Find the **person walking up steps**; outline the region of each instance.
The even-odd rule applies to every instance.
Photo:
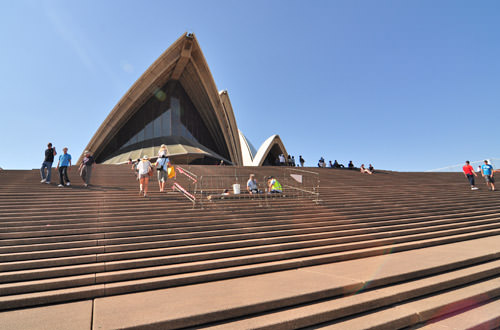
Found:
[[[139,195],[144,195],[142,196],[147,197],[149,178],[151,174],[150,171],[152,171],[152,166],[149,160],[148,156],[145,155],[141,161],[139,163],[137,167],[140,184],[140,191]]]
[[[485,160],[483,165],[481,167],[482,176],[486,179],[485,180],[487,187],[491,187],[491,190],[495,192],[494,177],[493,178],[494,173],[493,166],[489,164],[487,160]]]
[[[54,156],[57,154],[55,148],[56,147],[52,147],[52,143],[48,143],[47,148],[45,151],[45,156],[44,161],[40,169],[41,179],[41,183],[51,184],[51,175],[52,165],[54,160]],[[45,175],[45,167],[47,170],[47,175]]]
[[[57,187],[64,187],[65,182],[66,182],[66,186],[70,186],[70,181],[68,177],[68,174],[69,166],[71,166],[71,155],[67,153],[68,149],[66,146],[64,149],[63,147],[63,153],[59,158],[58,165],[57,163],[57,168],[59,172],[60,179],[60,183]]]
[[[162,154],[157,160],[156,165],[158,181],[160,192],[164,192],[165,187],[168,176],[168,169],[171,165],[169,158],[165,155],[167,154]]]
[[[463,172],[464,174],[467,178],[468,179],[471,186],[471,190],[475,190],[479,189],[475,186],[475,178],[473,177],[477,177],[477,175],[474,170],[469,161],[466,161],[464,166],[463,167]]]

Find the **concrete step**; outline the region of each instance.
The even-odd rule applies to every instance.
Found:
[[[59,330],[88,330],[91,328],[92,318],[93,300],[90,300],[40,307],[0,312],[0,323],[3,329],[16,330],[38,330],[42,329]]]
[[[32,217],[27,221],[27,215],[21,215],[18,219],[14,217],[3,217],[5,227],[2,228],[2,232],[10,232],[17,228],[22,231],[34,229],[43,228],[48,225],[66,225],[71,226],[88,224],[94,224],[99,218],[99,222],[107,222],[111,225],[115,222],[127,220],[147,219],[161,216],[165,217],[166,213],[171,218],[175,219],[175,214],[167,208],[164,212],[155,205],[155,211],[142,212],[127,212],[121,216],[114,213],[97,212],[84,214],[72,215],[65,214],[60,216],[60,219],[53,215]],[[417,208],[413,210],[405,211],[383,212],[382,215],[385,218],[404,215],[409,216],[427,215],[431,214],[435,216],[443,214],[449,215],[452,214],[467,214],[471,213],[482,214],[487,214],[495,210],[493,205],[485,205],[478,210],[477,207],[468,207],[460,208],[456,205],[450,208],[442,207],[439,210],[431,211],[429,209]],[[238,214],[242,219],[249,218],[255,218],[262,214],[269,214],[269,209],[261,209],[257,210],[251,209],[232,212],[233,219]],[[332,214],[331,210],[321,210],[302,207],[299,214],[310,215],[314,214],[318,217],[323,216],[332,218]],[[358,220],[364,217],[373,219],[377,215],[376,208],[371,208],[367,213],[359,212],[355,212],[355,216]],[[200,221],[213,216],[210,211],[191,211],[198,221]],[[294,213],[273,212],[274,215],[279,216],[287,215],[288,216],[294,215]],[[190,218],[190,214],[183,214],[186,220]],[[338,210],[334,213],[340,215],[343,213]],[[75,220],[80,218],[82,222]]]
[[[475,254],[479,257],[489,252],[498,255],[497,239],[485,239],[482,252],[472,242],[467,242],[369,258],[362,260],[355,260],[276,273],[161,290],[95,299],[94,326],[102,329],[127,328],[137,326],[171,329],[192,326],[203,328],[202,324],[220,321],[225,323],[210,325],[205,328],[224,329],[295,329],[349,316],[421,297],[447,289],[452,289],[477,281],[485,281],[488,292],[496,292],[500,286],[498,279],[493,287],[487,278],[500,274],[500,260],[477,264],[460,263],[465,256],[457,256],[455,252],[459,245],[463,243],[461,250],[470,257]],[[443,258],[457,261],[453,266],[442,268],[439,255]],[[417,258],[425,261],[419,266],[412,261]],[[467,248],[474,246],[475,252]],[[138,318],[139,313],[146,317]],[[342,329],[357,329],[346,327]]]
[[[239,280],[248,284],[248,278],[288,274],[298,267],[328,267],[346,262],[359,262],[358,272],[367,265],[363,261],[392,252],[389,256],[424,250],[428,247],[443,248],[457,244],[475,247],[474,241],[491,240],[500,233],[499,193],[482,190],[471,192],[462,175],[425,173],[385,173],[368,177],[356,172],[319,169],[321,204],[294,198],[280,198],[269,200],[237,199],[203,203],[203,209],[194,207],[179,193],[159,194],[155,181],[150,183],[150,198],[141,198],[137,195],[138,185],[128,166],[98,166],[95,170],[92,181],[97,184],[89,189],[83,189],[73,167],[71,175],[73,187],[61,189],[40,183],[38,171],[4,171],[0,172],[0,267],[0,305],[13,309],[87,299],[159,289],[173,292],[184,287]],[[370,292],[385,285],[392,288],[418,280],[423,276],[442,276],[482,262],[494,263],[498,257],[496,252],[484,252],[460,261],[443,259],[402,276],[397,272],[374,281],[363,279],[345,281],[351,274],[336,277],[336,287],[322,289],[323,283],[303,283],[303,279],[290,277],[290,282],[275,280],[265,291],[276,298],[272,302],[255,300],[262,312],[281,308],[293,310],[305,303],[316,304],[322,299],[337,299],[338,283],[355,284],[363,283]],[[271,174],[284,176],[282,168],[250,168],[194,166],[189,168],[200,175],[234,175],[235,169],[245,175],[255,171],[259,178]],[[243,308],[243,316],[231,316],[234,310],[227,304],[226,317],[242,317],[255,310]],[[413,257],[410,262],[399,261],[408,268],[426,261]],[[281,285],[291,294],[285,299],[273,290]],[[474,280],[476,273],[470,273],[467,284]],[[191,185],[179,178],[178,182],[192,189]],[[227,179],[222,185],[229,186],[235,179]],[[325,280],[333,274],[322,274]],[[179,327],[190,325],[181,321]],[[211,187],[217,193],[222,189]],[[362,313],[382,311],[367,310]]]
[[[248,265],[238,266],[237,258],[228,258],[221,261],[208,268],[206,263],[201,262],[182,265],[178,271],[175,265],[169,269],[165,267],[155,268],[134,272],[105,272],[106,264],[94,265],[94,271],[100,272],[95,274],[95,282],[105,284],[105,295],[112,295],[184,285],[265,273],[293,269],[299,267],[325,264],[333,262],[382,255],[387,251],[384,247],[353,252],[337,253],[319,257],[300,258],[292,260],[260,263],[259,265]],[[415,247],[408,243],[393,246],[393,252],[407,251]],[[420,242],[419,247],[442,245],[434,241]],[[73,275],[70,271],[81,271],[87,268],[74,268],[70,269],[61,269],[66,272],[64,276]],[[493,255],[480,256],[481,261],[499,257],[496,251]],[[28,287],[42,286],[45,282],[40,283],[36,281],[27,283]],[[60,287],[64,285],[58,283],[58,278],[50,281],[50,285]],[[22,294],[9,296],[10,301],[19,295],[19,300],[23,300],[27,297]],[[15,287],[24,292],[23,284],[20,283]],[[141,279],[127,280],[130,276],[141,277]],[[40,278],[40,271],[36,271],[36,278]],[[47,291],[48,296],[52,296],[53,292]],[[53,302],[61,302],[61,299]],[[24,279],[29,280],[25,275]],[[5,277],[5,273],[0,276]],[[9,286],[9,290],[14,290]]]
[[[465,308],[472,308],[480,304],[485,303],[490,299],[500,297],[500,276],[495,274],[496,278],[491,279],[468,285],[444,292],[440,292],[429,297],[403,303],[399,303],[397,307],[392,307],[350,319],[320,326],[314,326],[314,329],[335,330],[354,329],[401,329],[410,327],[444,317],[448,314],[460,311]],[[489,318],[475,321],[471,328],[479,327],[484,324],[488,325],[490,320],[497,323],[499,322],[498,316],[493,318]],[[465,329],[463,323],[459,329]],[[432,326],[432,330],[440,328]]]
[[[37,254],[26,253],[33,251],[42,251],[80,247],[87,247],[99,245],[105,245],[106,253],[142,249],[152,249],[156,248],[209,243],[228,241],[247,240],[242,246],[251,246],[253,241],[258,245],[329,238],[336,237],[348,236],[355,240],[364,239],[353,237],[357,235],[400,230],[400,233],[413,233],[482,225],[499,221],[495,218],[486,220],[455,222],[458,220],[445,220],[430,222],[423,222],[416,224],[408,224],[393,226],[389,226],[389,223],[383,223],[388,226],[370,228],[346,230],[341,229],[353,227],[353,225],[345,225],[322,227],[310,228],[271,232],[253,232],[248,228],[229,232],[223,231],[226,236],[210,236],[218,233],[202,232],[209,237],[199,238],[190,238],[196,235],[188,234],[156,235],[152,237],[144,236],[133,239],[133,243],[131,238],[121,239],[79,241],[47,244],[36,244],[0,247],[0,261],[2,256],[8,254],[7,257],[15,258],[17,256],[29,256],[33,259],[37,259]],[[241,232],[247,233],[242,235],[234,235]],[[467,220],[475,220],[472,216]],[[406,229],[418,227],[420,229]],[[227,248],[239,247],[235,245]],[[276,229],[273,225],[272,229]]]
[[[154,263],[173,264],[230,257],[237,257],[238,263],[251,263],[275,260],[295,258],[307,256],[316,256],[343,251],[355,250],[414,241],[426,240],[443,237],[440,241],[452,241],[456,239],[462,240],[466,237],[474,238],[489,235],[494,235],[500,231],[497,224],[489,224],[476,227],[415,234],[399,237],[390,233],[366,235],[360,235],[358,243],[355,238],[321,240],[309,242],[290,243],[259,247],[234,249],[226,251],[211,251],[195,253],[189,253],[189,247],[151,249],[140,251],[135,251],[112,253],[103,253],[102,246],[80,249],[72,249],[68,251],[74,255],[64,256],[57,254],[55,258],[46,259],[13,261],[0,263],[0,269],[8,271],[68,265],[82,263],[111,261],[116,260],[133,259],[126,263],[118,263],[124,268],[131,268],[135,265],[144,264],[136,258],[145,258],[163,256],[165,258],[155,259]],[[211,249],[201,246],[195,246],[191,248],[202,251]],[[18,254],[13,254],[10,258],[18,258]],[[34,253],[22,253],[28,257]],[[78,255],[78,253],[88,253],[88,255]],[[5,277],[0,274],[0,281]],[[64,251],[54,250],[63,254]],[[102,254],[94,255],[97,251]],[[145,263],[151,262],[145,259]],[[180,255],[184,252],[188,254]],[[42,269],[39,274],[43,274]]]
[[[108,261],[132,258],[142,258],[163,255],[176,255],[172,258],[179,259],[179,254],[189,254],[202,251],[215,251],[229,249],[225,254],[234,256],[247,255],[254,255],[278,251],[297,250],[304,252],[292,252],[294,257],[299,254],[306,255],[329,253],[338,251],[351,250],[415,240],[425,239],[495,229],[500,231],[500,222],[495,221],[484,224],[479,224],[468,227],[462,224],[418,229],[402,230],[329,238],[315,239],[307,240],[308,236],[298,236],[296,242],[292,239],[277,241],[271,239],[267,241],[259,240],[243,241],[239,243],[234,242],[203,244],[196,242],[194,246],[185,246],[171,247],[171,241],[136,244],[110,247],[108,252],[108,247],[102,246],[93,246],[78,248],[0,254],[0,267],[5,266],[10,262],[77,256],[96,254],[98,261]],[[189,259],[195,256],[189,255]]]
[[[129,224],[130,225],[135,225],[142,222],[154,224],[165,223],[165,213],[158,212],[149,217],[136,217],[128,215],[127,217],[106,217],[102,215],[98,217],[91,218],[77,221],[68,219],[59,221],[51,219],[30,222],[33,226],[27,226],[29,221],[8,223],[0,230],[5,233],[46,230],[49,225],[51,230],[70,228],[86,227],[98,225],[104,228]],[[474,209],[470,211],[462,210],[451,212],[435,212],[431,217],[438,218],[443,215],[451,218],[455,217],[459,218],[469,216],[491,215],[500,214],[492,211],[497,209],[491,206],[480,211]],[[213,221],[215,214],[207,214],[206,212],[202,214],[196,214],[195,218],[191,219],[188,214],[183,216],[183,222],[177,221],[169,221],[167,225],[174,226],[179,223],[187,226],[191,223],[194,225],[201,225],[209,221]],[[247,221],[261,220],[263,216],[253,211],[249,216],[249,212],[235,217],[236,213],[232,212],[232,219],[220,219],[219,224],[241,223]],[[341,221],[338,217],[332,217],[331,211],[318,212],[318,210],[311,210],[301,209],[300,214],[306,219],[313,217],[318,220],[321,219],[327,219]],[[396,217],[390,217],[387,215],[378,219],[386,221],[392,218],[398,218],[413,219],[424,218],[420,212],[412,214],[403,214],[399,213]],[[350,221],[370,222],[377,221],[377,217],[364,218],[358,215]],[[294,214],[273,214],[273,219],[289,219]],[[175,216],[168,213],[169,220]],[[266,209],[264,215],[270,213]],[[454,210],[458,210],[455,206]]]
[[[483,304],[478,303],[471,306],[467,306],[458,314],[451,312],[451,314],[445,315],[440,315],[440,317],[431,319],[422,325],[418,325],[414,327],[415,329],[426,330],[443,330],[466,329],[484,330],[491,329],[498,329],[500,326],[500,298],[495,300],[489,301]]]

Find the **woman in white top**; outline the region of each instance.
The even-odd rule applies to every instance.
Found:
[[[160,148],[158,152],[158,158],[160,158],[164,155],[165,156],[167,156],[167,146],[164,144],[163,143],[160,147]]]
[[[152,171],[152,166],[146,155],[142,159],[137,166],[138,173],[138,177],[140,182],[140,193],[139,195],[143,194],[145,198],[147,195],[149,179],[149,173],[151,169]]]

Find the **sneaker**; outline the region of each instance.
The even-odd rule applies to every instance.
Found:
[[[44,182],[47,184],[48,184],[52,183],[49,181]]]
[[[471,187],[471,190],[477,190],[480,188],[475,187]]]
[[[88,187],[88,183],[87,185],[85,182],[84,187]]]
[[[65,187],[61,184],[59,184],[58,187]]]
[[[68,182],[67,181],[66,186],[70,186],[70,182]]]
[[[43,179],[39,182],[44,183],[46,182],[46,179]]]

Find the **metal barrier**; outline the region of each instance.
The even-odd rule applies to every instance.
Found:
[[[286,167],[270,167],[266,176],[256,177],[258,186],[260,193],[256,194],[250,194],[247,190],[247,183],[250,173],[256,170],[249,168],[244,168],[234,167],[234,174],[230,175],[207,175],[199,176],[178,165],[175,165],[176,176],[176,180],[172,186],[173,190],[179,192],[186,198],[193,203],[193,209],[198,205],[203,209],[203,203],[208,201],[213,202],[218,200],[239,199],[252,199],[257,200],[268,205],[269,201],[278,198],[293,198],[301,200],[311,200],[316,203],[320,203],[320,195],[319,190],[320,184],[319,173],[296,168]],[[270,175],[278,180],[282,186],[282,193],[273,194],[268,192],[267,179]],[[259,168],[261,175],[263,171]]]
[[[267,204],[270,200],[281,197],[301,199],[310,199],[316,203],[319,203],[319,191],[320,181],[318,173],[294,168],[276,168],[272,167],[269,172],[269,176],[271,175],[278,180],[282,186],[282,193],[276,194],[270,194],[267,185],[267,175],[257,179],[259,194],[250,194],[247,190],[247,183],[251,169],[241,169],[235,168],[235,175],[205,175],[200,177],[199,182],[198,201],[200,206],[203,207],[203,203],[207,200],[213,202],[218,200],[239,199],[259,199]]]
[[[174,166],[176,173],[176,178],[178,174],[180,174],[186,177],[188,181],[183,188],[178,182],[174,182],[172,189],[181,193],[188,199],[193,203],[193,209],[196,205],[196,198],[198,182],[198,176],[195,174],[179,166]]]
[[[320,203],[320,182],[319,173],[311,171],[303,170],[298,168],[292,167],[286,167],[285,170],[285,176],[287,179],[281,184],[284,185],[285,183],[287,188],[300,192],[300,197],[305,199],[308,198],[314,198],[311,200],[316,203]]]

